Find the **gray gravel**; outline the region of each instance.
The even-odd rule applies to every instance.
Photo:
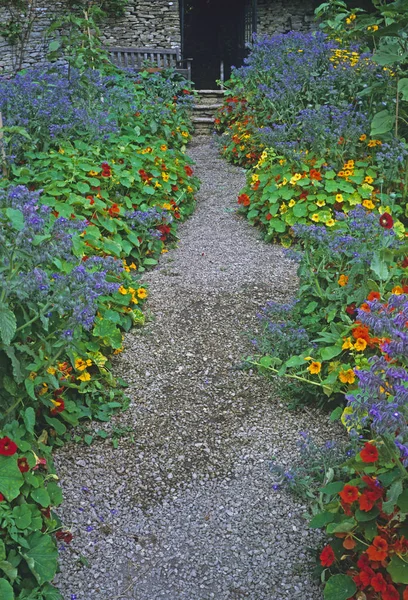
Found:
[[[281,247],[263,244],[257,230],[236,214],[236,196],[244,181],[244,172],[222,161],[207,137],[196,140],[189,153],[197,162],[197,174],[203,182],[196,213],[181,227],[179,247],[163,256],[158,268],[144,277],[150,288],[149,308],[153,317],[145,328],[132,331],[126,338],[126,352],[117,359],[116,371],[130,383],[131,408],[103,427],[110,436],[89,446],[68,445],[59,451],[56,460],[66,498],[60,515],[76,536],[70,546],[62,548],[61,572],[56,579],[65,599],[88,600],[241,600],[320,600],[320,588],[309,580],[305,547],[317,545],[318,535],[308,530],[302,515],[306,509],[281,490],[274,490],[269,464],[272,458],[289,467],[296,455],[299,432],[307,430],[323,441],[334,436],[327,416],[313,409],[291,414],[274,395],[272,383],[254,373],[238,369],[243,357],[251,353],[250,334],[256,327],[256,312],[269,300],[287,300],[297,285],[292,265],[285,260]],[[119,438],[117,450],[112,448],[111,436]]]

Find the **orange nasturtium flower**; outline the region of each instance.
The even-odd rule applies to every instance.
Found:
[[[347,383],[351,384],[355,382],[356,377],[354,372],[352,368],[347,370],[342,370],[340,371],[338,376],[339,380],[343,383]]]
[[[321,363],[317,361],[314,361],[309,365],[308,370],[311,374],[316,374],[320,373],[321,369]]]
[[[339,286],[343,287],[347,285],[349,278],[347,275],[341,274],[338,280],[338,282]]]
[[[365,350],[367,346],[367,342],[366,340],[362,338],[358,338],[356,341],[354,346],[357,351],[361,352]]]

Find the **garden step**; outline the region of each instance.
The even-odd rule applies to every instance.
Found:
[[[202,133],[210,135],[212,133],[214,126],[214,119],[211,117],[193,117],[192,121],[194,126],[195,134]]]

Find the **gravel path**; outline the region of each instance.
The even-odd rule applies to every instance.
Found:
[[[117,370],[130,384],[131,407],[105,427],[109,437],[88,447],[69,445],[58,452],[57,464],[65,494],[62,518],[76,536],[70,546],[62,549],[61,571],[56,580],[66,600],[241,600],[320,600],[322,592],[308,579],[305,548],[316,544],[316,533],[309,532],[301,515],[306,509],[281,490],[274,490],[269,463],[274,456],[280,464],[290,465],[296,453],[300,431],[308,430],[323,441],[333,436],[327,417],[314,410],[291,413],[274,397],[270,382],[256,374],[238,369],[243,356],[251,352],[250,333],[256,326],[256,311],[270,299],[283,300],[292,294],[296,283],[292,266],[285,260],[281,248],[259,241],[259,233],[235,213],[237,195],[244,182],[243,171],[222,161],[208,139],[197,139],[190,150],[202,182],[197,211],[180,229],[180,247],[163,256],[159,267],[145,277],[150,287],[150,307],[153,317],[145,328],[133,331],[126,337],[126,351],[117,361]],[[118,438],[119,448],[113,450],[110,436]]]

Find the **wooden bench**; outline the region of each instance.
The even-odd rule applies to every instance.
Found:
[[[103,48],[107,51],[113,64],[121,68],[139,71],[154,65],[158,69],[174,68],[176,72],[182,74],[186,79],[191,80],[191,65],[192,59],[182,59],[180,48],[169,49],[157,48],[112,47]]]

